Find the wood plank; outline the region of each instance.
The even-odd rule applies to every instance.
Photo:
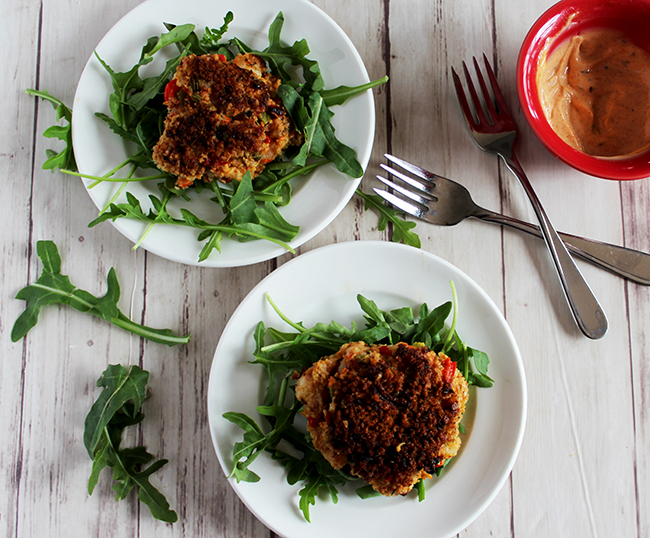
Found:
[[[24,308],[24,303],[14,299],[15,294],[28,283],[31,230],[30,224],[32,196],[32,160],[34,137],[35,106],[33,100],[24,94],[24,88],[35,86],[39,41],[35,40],[23,41],[24,35],[38,35],[40,15],[40,2],[33,1],[3,6],[6,19],[11,21],[3,33],[3,43],[7,49],[2,59],[2,71],[12,91],[6,92],[0,141],[0,175],[3,179],[3,189],[6,199],[6,209],[0,213],[0,225],[3,231],[0,270],[3,276],[0,297],[0,344],[3,350],[0,368],[0,427],[4,433],[0,457],[1,480],[4,485],[0,492],[0,535],[9,536],[15,533],[20,517],[19,492],[23,479],[23,441],[20,435],[23,423],[25,347],[24,341],[13,343],[10,337],[12,326]]]
[[[634,483],[629,485],[630,489],[634,488],[637,499],[637,536],[647,536],[650,532],[650,457],[650,415],[648,411],[650,403],[650,395],[647,390],[650,385],[650,371],[647,358],[650,354],[650,340],[647,333],[650,316],[650,288],[629,283],[626,288],[628,304],[629,325],[631,344],[629,352],[630,356],[634,401],[633,415],[635,430],[634,448],[635,454],[635,468]],[[650,185],[647,179],[621,183],[625,237],[626,246],[650,253]]]

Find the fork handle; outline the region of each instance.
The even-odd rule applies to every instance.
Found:
[[[557,232],[570,252],[603,268],[626,279],[645,285],[650,285],[650,255],[640,251],[616,245],[561,232]],[[539,226],[507,216],[487,210],[483,210],[484,212],[473,216],[485,221],[507,226],[527,233],[543,239]]]
[[[500,154],[506,165],[518,178],[529,198],[539,222],[541,232],[553,261],[566,298],[574,318],[581,331],[589,338],[596,339],[603,337],[607,331],[608,325],[606,316],[599,303],[552,224],[549,219],[521,166],[514,155]]]

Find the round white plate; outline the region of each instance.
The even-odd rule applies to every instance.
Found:
[[[306,0],[240,0],[236,2],[221,0],[147,0],[127,14],[110,30],[97,47],[97,54],[117,72],[129,70],[138,60],[141,49],[148,38],[166,32],[162,22],[177,24],[193,23],[201,36],[205,27],[220,28],[226,13],[231,9],[235,17],[224,39],[235,36],[254,48],[261,49],[268,45],[267,29],[280,10],[285,18],[281,39],[288,44],[306,37],[311,51],[309,57],[318,60],[327,89],[343,84],[351,86],[367,83],[369,79],[361,58],[350,40],[331,18]],[[95,116],[96,111],[109,114],[108,95],[113,92],[109,77],[93,53],[82,73],[74,100],[72,124],[74,150],[79,170],[86,175],[102,176],[124,160],[128,154],[124,141],[112,132],[104,122]],[[287,221],[300,226],[301,231],[290,244],[295,248],[315,236],[333,220],[348,202],[360,182],[337,171],[333,164],[328,164],[293,182],[294,195],[290,204],[280,210]],[[359,161],[365,171],[372,148],[375,119],[372,92],[368,91],[333,109],[335,115],[332,122],[341,141],[356,150]],[[197,265],[199,253],[203,245],[196,240],[199,231],[183,227],[156,225],[142,244],[145,249],[170,260]],[[268,241],[241,242],[224,238],[221,254],[216,251],[201,266],[216,267],[231,267],[252,264],[276,257],[286,252],[284,248]],[[185,207],[209,222],[218,223],[221,217],[217,204],[209,201],[210,194],[205,191],[199,196],[193,191],[190,205],[175,199],[171,213],[179,215],[178,208]],[[149,194],[160,196],[156,181],[131,184],[128,188],[139,200],[145,212],[150,208]],[[120,184],[105,182],[88,191],[98,209],[104,208]],[[143,223],[122,218],[114,222],[115,227],[132,242],[137,242],[147,225]],[[141,70],[141,77],[159,72],[167,57],[165,49],[154,57],[154,62]],[[124,193],[118,201],[125,201]]]
[[[284,468],[264,453],[250,467],[262,478],[258,483],[231,482],[232,487],[247,506],[265,525],[286,538],[349,536],[395,537],[404,536],[449,537],[463,530],[485,509],[501,488],[512,468],[523,437],[526,413],[526,389],[524,371],[518,347],[506,322],[496,306],[481,288],[462,272],[447,262],[425,251],[394,243],[365,241],[335,244],[308,252],[281,266],[253,289],[236,310],[225,329],[216,350],[211,370],[208,394],[208,412],[212,437],[220,463],[226,475],[232,470],[232,445],[242,439],[242,431],[221,416],[227,411],[245,412],[264,425],[256,410],[264,389],[262,366],[249,364],[254,352],[253,331],[259,320],[280,330],[291,330],[276,314],[265,299],[266,292],[289,318],[308,327],[318,322],[338,321],[349,326],[352,319],[362,328],[365,320],[355,298],[359,293],[374,301],[384,310],[426,303],[433,308],[451,299],[450,280],[455,282],[459,304],[458,332],[469,346],[487,352],[490,358],[489,374],[496,382],[488,389],[471,388],[469,405],[463,423],[466,429],[460,453],[439,477],[426,481],[426,499],[420,504],[413,492],[406,497],[359,499],[352,483],[339,490],[339,502],[335,505],[326,497],[320,498],[310,510],[312,524],[304,520],[298,506],[300,485],[288,486]]]

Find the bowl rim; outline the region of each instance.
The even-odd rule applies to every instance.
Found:
[[[630,7],[642,5],[647,6],[650,14],[650,0],[616,0],[603,3],[590,0],[561,0],[548,9],[537,19],[524,38],[518,56],[516,70],[516,80],[517,92],[521,108],[529,125],[537,137],[550,153],[573,168],[589,175],[608,180],[635,180],[650,177],[650,148],[630,156],[611,158],[588,155],[570,146],[552,129],[543,112],[538,97],[536,76],[539,57],[549,42],[565,30],[571,16],[582,10],[591,10],[606,7],[626,5]]]

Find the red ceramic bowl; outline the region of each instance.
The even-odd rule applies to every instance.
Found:
[[[522,108],[529,124],[539,139],[551,153],[569,165],[587,174],[605,179],[630,180],[650,177],[650,150],[628,157],[607,158],[590,156],[575,149],[562,140],[553,130],[546,119],[540,102],[536,79],[539,59],[546,47],[552,52],[554,46],[570,38],[580,31],[591,28],[610,28],[624,32],[632,42],[650,53],[650,0],[562,0],[544,13],[531,28],[524,40],[517,63],[517,89]]]

